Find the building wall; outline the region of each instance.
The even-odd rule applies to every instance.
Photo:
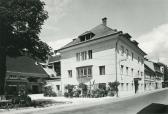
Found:
[[[61,83],[60,79],[57,79],[53,80],[46,80],[46,84],[47,82],[46,86],[51,86],[53,93],[54,91],[57,95],[58,96],[62,95],[61,94]]]
[[[42,77],[36,77],[29,74],[23,73],[11,72],[7,72],[6,77],[6,90],[7,94],[11,95],[12,94],[18,94],[19,90],[24,89],[27,93],[32,94],[42,93],[43,90],[42,79],[43,81]],[[33,80],[31,81],[27,78],[33,78]]]
[[[78,47],[75,49],[66,51],[61,53],[62,57],[61,62],[62,69],[61,67],[62,78],[61,78],[63,86],[62,90],[64,91],[64,89],[65,85],[70,84],[77,85],[82,81],[80,80],[84,80],[86,84],[95,83],[104,83],[111,82],[115,81],[115,43],[114,39],[110,39],[112,40],[100,41],[94,42],[93,44],[85,45]],[[77,72],[76,68],[79,67],[85,66],[89,66],[92,65],[92,78],[86,79],[79,79],[77,76]],[[92,50],[92,56],[93,58],[88,60],[82,61],[77,61],[76,58],[76,53],[84,51],[89,51],[87,50]],[[99,72],[99,66],[105,66],[105,75],[100,75]],[[72,70],[72,78],[69,78],[68,75],[68,70]]]
[[[118,51],[117,58],[118,58],[117,62],[118,68],[117,67],[118,75],[118,80],[120,83],[124,83],[122,84],[124,85],[120,84],[119,89],[120,91],[131,92],[135,93],[135,85],[134,80],[135,78],[139,78],[138,82],[139,84],[138,88],[138,92],[140,92],[144,90],[144,58],[143,54],[139,52],[137,48],[133,45],[126,39],[122,39],[122,40],[118,42]],[[122,54],[122,51],[121,46],[125,47],[124,48],[124,54]],[[127,58],[126,50],[128,50],[128,56]],[[138,63],[138,56],[140,61]],[[121,66],[121,64],[123,67],[123,72]],[[133,54],[133,60],[132,57],[132,52]],[[138,76],[138,72],[139,70],[139,74]],[[128,66],[128,71],[127,69]],[[133,68],[133,73],[132,71]]]
[[[99,83],[104,83],[108,84],[108,82],[112,82],[116,81],[116,51],[115,51],[117,39],[108,37],[105,39],[100,39],[96,41],[92,42],[90,42],[76,46],[76,48],[72,48],[66,49],[61,52],[61,69],[62,79],[61,77],[62,83],[62,91],[64,94],[65,86],[68,84],[79,85],[80,81],[77,76],[77,72],[76,67],[88,66],[92,65],[92,78],[84,79],[80,79],[83,80],[86,84]],[[127,40],[123,40],[118,42],[117,63],[117,80],[121,83],[123,83],[123,85],[120,84],[119,91],[124,92],[134,93],[135,89],[134,84],[134,78],[138,76],[141,80],[139,82],[139,91],[143,91],[144,85],[144,80],[143,82],[144,76],[144,63],[138,62],[138,57],[142,59],[142,62],[144,58],[142,53],[138,52],[139,51],[135,49],[137,48],[131,44]],[[81,61],[77,61],[76,58],[76,53],[84,51],[89,51],[87,50],[92,50],[93,54],[93,58],[89,60]],[[123,56],[121,54],[121,50],[120,45],[124,46],[124,49],[128,49],[129,51],[134,53],[134,57],[133,62],[131,58],[131,53],[129,53],[128,59],[124,61],[120,61],[126,58],[125,52]],[[99,72],[99,66],[105,66],[105,75],[100,75]],[[72,77],[68,77],[68,70],[72,70]],[[124,67],[123,73],[121,76],[121,72],[120,67],[122,64]],[[133,75],[131,75],[131,68],[135,69],[134,70]],[[126,74],[125,68],[128,67],[128,74]],[[138,70],[140,75],[137,74]],[[140,77],[141,73],[142,71],[142,77],[141,75]]]

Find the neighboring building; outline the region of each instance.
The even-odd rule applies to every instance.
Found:
[[[49,59],[47,64],[44,64],[42,65],[44,70],[46,71],[49,76],[49,77],[50,78],[46,79],[46,84],[47,82],[46,86],[50,86],[52,88],[52,92],[53,90],[58,96],[61,95],[61,67],[60,60],[61,56],[59,55],[54,55],[56,56],[51,56]]]
[[[13,58],[7,57],[7,66],[6,83],[6,92],[9,94],[17,94],[20,89],[24,89],[29,93],[35,94],[38,93],[42,93],[43,89],[43,83],[44,79],[48,77],[48,76],[44,70],[42,69],[41,65],[37,64],[36,61],[30,58],[25,56],[20,56],[22,57]]]
[[[163,71],[164,77],[163,75],[164,79],[163,77],[164,80],[162,84],[164,84],[162,86],[163,88],[168,87],[168,69],[167,65],[164,64],[159,62],[158,64],[162,66],[163,66]]]
[[[156,80],[155,71],[153,62],[152,62],[145,60],[144,65],[145,63],[145,72],[144,70],[145,74],[145,75],[144,79],[145,83],[144,89],[147,90],[152,90],[156,89],[156,81],[155,83]]]
[[[152,62],[147,60],[145,60],[145,75],[144,79],[145,81],[145,85],[144,89],[147,90],[151,90],[158,89],[162,88],[162,84],[164,75],[164,71],[162,70],[164,70],[162,65],[157,63]]]
[[[156,89],[158,89],[162,88],[162,84],[164,80],[164,68],[161,64],[155,63],[154,64],[155,71],[156,77]]]
[[[122,33],[122,31],[118,31],[114,29],[107,27],[107,19],[103,17],[101,24],[90,30],[85,32],[63,47],[58,50],[61,54],[61,75],[62,93],[66,92],[65,91],[65,87],[67,84],[78,85],[80,83],[84,83],[88,85],[88,86],[93,85],[98,88],[100,85],[104,85],[107,87],[109,82],[119,81],[120,83],[119,90],[121,94],[126,92],[130,93],[134,93],[139,91],[143,91],[144,85],[144,56],[146,53],[141,50],[138,46],[138,42],[131,40],[131,36],[127,33]]]

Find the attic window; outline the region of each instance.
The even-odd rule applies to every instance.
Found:
[[[86,41],[91,39],[94,35],[93,33],[89,33],[81,36],[79,36],[81,42]]]

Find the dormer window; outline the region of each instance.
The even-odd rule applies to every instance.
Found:
[[[81,42],[89,40],[93,37],[94,37],[94,34],[90,32],[88,33],[89,32],[82,34],[84,35],[79,36],[79,38]]]

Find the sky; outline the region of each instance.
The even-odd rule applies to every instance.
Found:
[[[100,24],[103,17],[107,17],[107,24],[110,28],[120,30],[125,33],[129,33],[132,37],[132,39],[139,41],[139,47],[148,54],[148,58],[155,61],[159,61],[168,64],[168,23],[168,0],[42,0],[46,3],[45,8],[48,12],[49,17],[46,21],[42,27],[42,30],[40,35],[41,39],[49,44],[53,49],[57,49],[70,42],[73,38],[77,38],[81,34],[86,31]]]

